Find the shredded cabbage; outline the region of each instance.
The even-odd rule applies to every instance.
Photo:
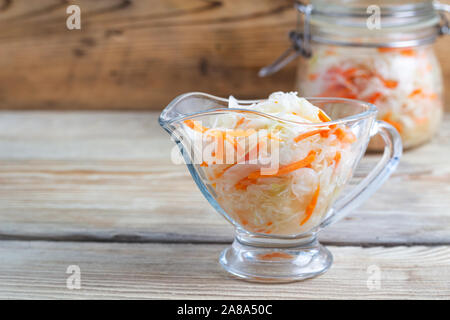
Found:
[[[229,98],[229,108],[244,108],[250,112],[225,111],[201,120],[187,120],[184,124],[191,139],[200,139],[204,158],[198,169],[220,206],[243,228],[251,232],[268,234],[289,235],[302,233],[318,225],[322,220],[341,189],[350,177],[355,157],[352,146],[356,141],[356,135],[345,125],[328,125],[324,119],[331,120],[324,112],[305,99],[298,97],[296,92],[277,92],[270,95],[268,99],[249,106],[240,106],[234,97]],[[278,164],[277,171],[263,173],[262,168],[268,168],[267,160],[274,160],[273,155]],[[223,152],[215,148],[206,148],[212,143],[222,146]],[[226,155],[234,152],[238,154],[229,160]],[[265,115],[257,115],[249,111],[260,111]],[[292,122],[285,122],[269,116],[274,116]],[[255,158],[250,157],[253,151]],[[310,126],[314,123],[320,126]]]
[[[435,132],[442,117],[442,88],[440,67],[431,47],[427,46],[411,48],[349,48],[324,45],[317,45],[314,49],[314,58],[303,60],[299,72],[303,75],[299,83],[299,88],[305,95],[313,96],[341,97],[362,100],[373,103],[378,107],[379,111],[378,117],[383,120],[392,124],[402,136],[403,144],[406,148],[417,145],[429,139]],[[373,147],[378,150],[382,144]]]

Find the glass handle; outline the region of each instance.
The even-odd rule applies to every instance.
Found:
[[[322,228],[341,219],[351,211],[357,207],[370,197],[386,180],[396,168],[402,154],[402,145],[400,135],[394,127],[383,121],[376,121],[371,133],[371,137],[378,134],[381,136],[385,144],[384,152],[382,157],[378,163],[366,177],[348,194],[336,202],[332,209],[333,211],[328,218],[324,220],[320,226]]]

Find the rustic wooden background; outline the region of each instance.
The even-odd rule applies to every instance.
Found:
[[[295,12],[292,7],[292,0],[152,0],[145,1],[127,0],[81,0],[77,1],[59,0],[0,0],[0,109],[161,109],[176,95],[189,91],[204,91],[223,96],[233,94],[241,98],[251,98],[264,96],[273,91],[293,89],[295,74],[295,63],[272,77],[262,79],[257,76],[258,69],[270,62],[288,46],[287,33],[295,24]],[[450,84],[450,38],[439,40],[436,47],[445,75],[447,88]],[[66,27],[66,7],[72,3],[81,6],[82,29],[69,31]],[[447,111],[450,106],[450,98],[447,92]]]

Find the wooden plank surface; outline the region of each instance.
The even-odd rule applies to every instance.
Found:
[[[0,239],[47,240],[163,242],[230,242],[233,236],[231,227],[215,212],[198,191],[184,166],[170,163],[170,154],[173,144],[157,123],[157,113],[122,112],[1,112],[0,118]],[[383,187],[366,203],[343,220],[323,232],[321,238],[323,242],[336,245],[349,244],[367,245],[436,244],[450,244],[450,150],[448,143],[450,136],[450,118],[448,114],[439,134],[431,144],[406,152],[398,169]],[[357,173],[358,178],[366,174],[378,156],[371,154],[361,165]]]
[[[450,269],[450,246],[426,247],[421,246],[384,248],[330,247],[335,259],[332,268],[325,274],[312,280],[286,284],[257,284],[234,279],[223,271],[218,263],[218,255],[225,245],[87,243],[53,242],[0,241],[0,255],[2,259],[0,266],[0,298],[101,299],[157,298],[174,299],[379,299],[448,299],[450,295],[450,283],[448,276]],[[67,268],[71,265],[79,266],[81,276],[81,290],[70,290],[66,288]],[[369,280],[373,269],[379,271],[380,278],[379,286]]]
[[[167,1],[161,0],[139,1],[119,0],[75,1],[81,7],[82,30],[69,31],[66,27],[66,2],[57,0],[31,1],[17,0],[0,12],[0,39],[2,43],[0,54],[0,108],[53,109],[150,109],[161,109],[169,102],[168,98],[190,91],[207,91],[226,96],[232,93],[242,98],[264,96],[275,90],[289,90],[294,87],[295,69],[294,65],[271,78],[260,79],[257,74],[259,68],[269,63],[288,46],[287,32],[294,26],[295,16],[292,1],[249,0],[245,1],[227,0],[177,0]]]
[[[270,63],[289,46],[287,34],[295,26],[296,18],[292,0],[168,0],[135,1],[127,0],[79,0],[71,2],[56,0],[43,0],[37,1],[17,0],[2,2],[0,9],[0,39],[2,46],[0,53],[0,108],[15,109],[162,109],[172,97],[184,92],[203,91],[222,96],[233,94],[241,98],[259,98],[277,90],[287,91],[294,88],[295,63],[291,64],[280,72],[270,77],[262,79],[257,76],[258,69]],[[449,38],[437,41],[437,53],[442,63],[447,89],[450,84]],[[73,2],[81,7],[81,30],[69,31],[66,27],[66,7]],[[446,107],[450,107],[448,89]]]

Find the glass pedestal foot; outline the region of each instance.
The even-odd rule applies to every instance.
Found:
[[[268,243],[264,244],[264,240],[257,243],[249,243],[246,241],[242,241],[242,237],[236,237],[232,245],[224,250],[220,257],[220,262],[224,269],[235,276],[249,281],[264,282],[288,282],[301,280],[314,277],[323,273],[329,269],[333,260],[332,254],[315,239],[308,242],[295,243],[291,241],[288,243]]]

